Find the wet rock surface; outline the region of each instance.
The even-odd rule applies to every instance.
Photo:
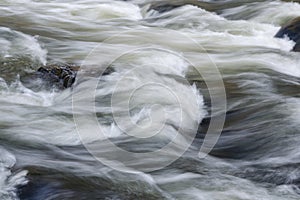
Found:
[[[275,36],[275,37],[279,38],[283,38],[287,37],[292,40],[296,43],[293,49],[293,51],[300,52],[300,17],[298,17],[290,21],[279,30]]]
[[[74,83],[76,78],[77,72],[79,70],[79,66],[74,65],[70,64],[50,64],[52,65],[48,65],[40,67],[37,71],[33,73],[29,73],[21,77],[21,82],[27,87],[34,90],[49,89],[51,88],[64,89],[71,87]]]

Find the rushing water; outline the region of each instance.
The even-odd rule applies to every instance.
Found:
[[[300,199],[300,101],[299,97],[300,81],[300,53],[290,52],[294,44],[291,40],[273,38],[283,23],[292,18],[300,15],[300,4],[291,2],[259,0],[237,1],[200,1],[200,7],[193,5],[159,7],[154,0],[119,1],[115,0],[0,0],[0,199],[26,199],[30,200],[53,199],[140,199],[285,200]],[[39,66],[50,62],[68,62],[83,66],[73,87],[60,92],[54,89],[35,91],[25,87],[20,80],[23,75],[35,71]],[[222,106],[226,107],[226,118],[220,139],[206,158],[199,157],[199,151],[212,118],[222,117]],[[215,105],[212,98],[221,99],[224,87],[226,92],[226,105]],[[171,144],[173,148],[154,156],[144,156]],[[116,147],[129,151],[128,157],[115,154]],[[125,163],[120,171],[122,165],[100,159],[104,156]],[[217,68],[222,76],[222,84],[212,84],[220,79],[212,71]],[[111,74],[99,76],[108,65]],[[106,142],[108,137],[113,146]]]

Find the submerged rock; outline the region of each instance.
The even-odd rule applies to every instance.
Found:
[[[294,45],[293,51],[300,52],[300,17],[298,17],[290,21],[284,26],[279,30],[275,36],[275,37],[280,38],[288,37],[289,38],[295,42],[296,42],[295,47]]]
[[[55,88],[62,89],[68,88],[72,86],[75,81],[77,73],[78,69],[79,71],[79,66],[72,65],[68,64],[54,64],[52,65],[48,65],[40,67],[36,72],[27,74],[22,77],[21,78],[22,83],[27,87],[34,90],[47,89],[55,87]]]

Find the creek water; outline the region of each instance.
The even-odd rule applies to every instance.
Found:
[[[156,0],[119,1],[115,0],[0,0],[0,199],[6,200],[25,199],[31,200],[52,199],[138,199],[285,200],[300,199],[300,101],[299,97],[300,81],[300,53],[290,51],[294,45],[293,41],[273,37],[284,23],[300,14],[300,3],[261,0],[237,1],[201,1],[204,6],[187,5],[155,10]],[[57,62],[81,65],[74,87],[63,90],[51,89],[35,91],[25,86],[20,79],[27,73],[31,73],[44,64]],[[217,142],[203,159],[198,153],[204,144],[210,124],[214,118],[219,119],[217,125],[222,126]],[[101,74],[108,68],[110,73]],[[225,113],[224,127],[222,118]],[[171,148],[159,151],[167,146]]]

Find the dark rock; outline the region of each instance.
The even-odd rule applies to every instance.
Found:
[[[41,67],[37,70],[41,75],[45,79],[50,81],[54,83],[58,83],[65,88],[71,87],[74,82],[75,82],[76,74],[78,70],[79,69],[75,69],[75,66],[65,65],[66,66],[54,65],[49,65],[51,66]]]
[[[300,52],[300,17],[298,17],[290,21],[279,30],[275,36],[275,37],[280,38],[288,37],[289,38],[295,42],[296,42],[295,47],[294,45],[293,51]]]
[[[218,14],[222,13],[223,10],[238,7],[243,5],[247,3],[258,2],[263,1],[265,0],[228,0],[224,1],[216,0],[209,1],[199,0],[171,0],[173,1],[167,0],[157,0],[159,1],[154,1],[150,3],[150,5],[149,9],[152,9],[157,11],[161,13],[166,12],[167,12],[176,8],[187,5],[193,5],[211,12],[214,12]],[[142,6],[144,6],[143,3]]]
[[[75,81],[77,73],[78,69],[79,71],[79,66],[72,65],[68,64],[54,64],[52,65],[48,65],[40,67],[36,72],[27,74],[22,77],[21,78],[21,82],[27,87],[34,90],[48,89],[54,87],[59,89],[63,89],[71,87]]]
[[[182,5],[175,5],[163,4],[159,5],[160,4],[156,5],[153,5],[149,8],[157,11],[160,13],[167,12],[181,6]]]

